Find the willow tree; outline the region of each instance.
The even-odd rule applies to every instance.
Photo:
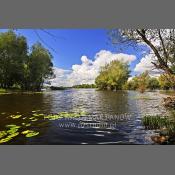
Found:
[[[129,77],[130,71],[129,72],[129,67],[127,63],[125,63],[118,61],[115,60],[101,68],[100,74],[97,77],[95,81],[96,84],[98,88],[104,90],[108,89],[113,90],[118,90],[122,89],[123,85],[125,84]]]
[[[152,62],[152,63],[156,69],[161,70],[166,75],[173,75],[169,81],[174,82],[174,87],[175,85],[175,29],[122,29],[115,29],[117,30],[112,30],[109,35],[112,43],[115,44],[120,44],[122,43],[131,46],[135,46],[139,44],[143,44],[147,45],[150,49],[150,53],[148,54],[153,54],[154,58],[155,58]]]

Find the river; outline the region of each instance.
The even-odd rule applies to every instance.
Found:
[[[82,111],[87,114],[73,119],[64,118],[56,120],[47,120],[41,117],[38,121],[30,121],[31,126],[22,126],[24,130],[28,129],[37,131],[40,133],[35,137],[27,138],[21,133],[9,141],[2,144],[154,144],[150,137],[157,132],[153,130],[146,130],[142,124],[141,120],[143,116],[148,115],[167,114],[168,111],[162,106],[162,99],[165,95],[158,91],[152,92],[145,92],[144,94],[134,91],[119,91],[115,92],[107,91],[98,91],[95,89],[67,89],[69,90],[51,91],[35,94],[22,94],[16,93],[0,95],[0,131],[4,130],[6,125],[14,124],[19,126],[31,117],[33,112],[37,111],[41,114],[47,115],[52,114],[56,114],[62,112],[72,112],[76,113]],[[22,117],[15,119],[8,116],[15,115],[21,115]]]

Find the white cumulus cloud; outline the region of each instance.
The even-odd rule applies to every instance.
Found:
[[[155,58],[154,55],[150,54],[148,55],[147,55],[141,59],[139,63],[135,66],[134,71],[140,74],[141,73],[146,72],[144,71],[148,71],[151,76],[156,77],[160,75],[160,71],[156,69],[155,68],[153,64],[151,63],[154,62],[155,62]]]
[[[106,50],[102,50],[96,54],[93,60],[88,58],[87,56],[82,56],[81,59],[81,64],[78,64],[72,65],[72,69],[70,70],[66,70],[54,67],[54,72],[56,76],[57,77],[52,80],[51,79],[51,84],[55,86],[71,86],[81,84],[91,84],[95,82],[95,78],[98,76],[99,72],[101,66],[104,66],[114,60],[118,60],[124,62],[130,63],[136,59],[136,56],[132,55],[125,54],[121,53],[117,54]]]

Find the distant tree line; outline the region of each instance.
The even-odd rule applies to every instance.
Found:
[[[73,88],[94,88],[98,87],[94,84],[82,84],[80,85],[75,85],[71,87]]]
[[[29,47],[26,39],[24,36],[18,35],[12,30],[2,33],[0,33],[0,88],[8,89],[9,88],[18,88],[23,90],[40,91],[43,86],[44,80],[47,78],[51,77],[53,74],[52,68],[53,66],[52,60],[52,56],[48,50],[46,49],[39,43],[34,44],[30,49]]]

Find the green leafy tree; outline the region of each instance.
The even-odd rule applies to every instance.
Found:
[[[157,78],[149,78],[148,82],[148,86],[147,87],[152,90],[154,90],[160,88],[159,82]]]
[[[108,89],[113,90],[118,90],[122,89],[123,85],[125,84],[129,77],[129,75],[130,73],[128,64],[120,62],[121,61],[112,61],[112,62],[108,64],[101,68],[100,74],[97,77],[95,81],[96,84],[98,88],[104,90]]]
[[[53,71],[52,69],[53,65],[52,60],[52,56],[48,50],[43,47],[40,43],[38,43],[33,45],[31,53],[29,56],[27,63],[25,66],[26,76],[28,78],[30,78],[26,80],[30,82],[28,83],[27,87],[31,90],[41,90],[42,87],[45,79],[49,78],[53,75]]]
[[[26,56],[27,58],[27,45],[26,38],[22,36],[17,36],[14,32],[13,30],[10,30],[4,33],[0,33],[0,86],[3,88],[8,88],[12,86],[13,84],[17,84],[22,81],[23,71],[23,66],[25,62]]]
[[[170,75],[166,74],[162,74],[162,76],[161,74],[158,80],[161,88],[162,89],[167,90],[173,88],[174,88],[174,84],[171,80],[173,79],[173,77],[170,77]],[[174,78],[175,79],[175,75]],[[171,75],[172,76],[174,75]]]
[[[53,74],[52,69],[53,66],[52,61],[52,56],[49,51],[44,48],[40,43],[35,44],[32,46],[31,53],[28,53],[28,47],[26,39],[24,36],[18,35],[12,30],[8,30],[7,32],[1,33],[0,34],[0,88],[5,88],[3,89],[12,88],[20,88],[24,90],[41,90],[43,83],[45,79],[50,77]]]

